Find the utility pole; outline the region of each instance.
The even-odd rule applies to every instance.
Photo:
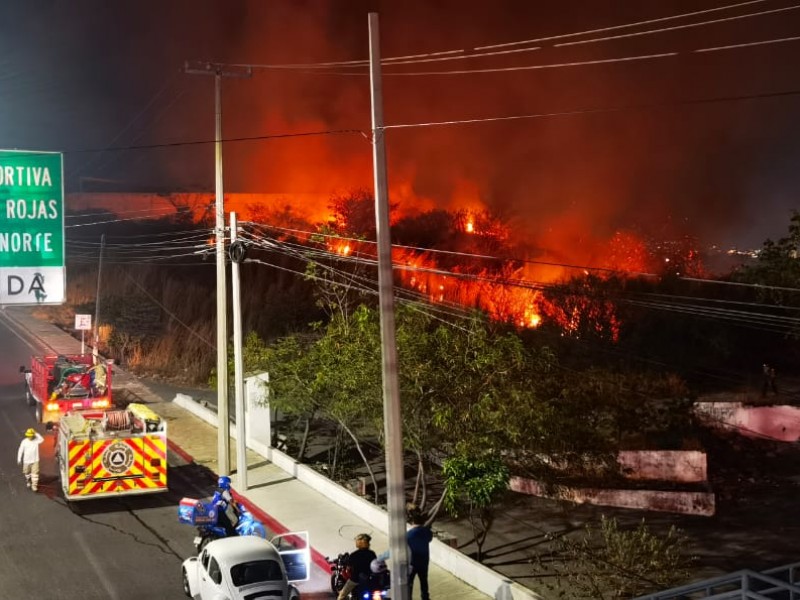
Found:
[[[230,438],[228,400],[227,342],[227,306],[225,250],[225,229],[223,183],[222,134],[221,85],[223,77],[247,78],[251,76],[251,69],[243,71],[225,70],[222,65],[211,63],[204,63],[199,67],[191,68],[187,62],[184,69],[186,74],[213,75],[215,82],[215,172],[216,207],[215,215],[216,263],[217,343],[217,384],[218,388],[217,401],[218,423],[218,475],[230,475],[230,461],[229,452]]]
[[[242,320],[241,315],[240,263],[244,258],[244,247],[238,239],[238,232],[237,217],[235,212],[230,212],[230,252],[232,276],[232,286],[234,349],[234,381],[235,403],[236,443],[236,461],[239,492],[244,492],[248,489],[247,474],[246,437],[246,425],[244,396]]]
[[[103,253],[105,241],[105,234],[101,234],[101,238],[99,254],[97,283],[96,294],[96,304],[94,326],[93,360],[94,365],[98,364],[99,350],[99,311],[100,301],[101,279]]]
[[[384,423],[386,447],[387,494],[390,553],[392,559],[391,580],[392,597],[396,600],[409,600],[408,587],[408,561],[406,535],[404,468],[402,438],[402,420],[399,394],[390,228],[383,113],[378,14],[369,12],[369,43],[374,181],[378,256],[378,276],[381,332]]]

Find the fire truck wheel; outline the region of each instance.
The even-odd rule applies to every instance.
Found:
[[[26,403],[30,406],[34,406],[35,401],[27,384],[25,386]]]
[[[42,422],[43,412],[41,403],[37,402],[36,405],[36,418],[37,422],[41,423]]]
[[[186,595],[191,598],[191,593],[187,573],[185,567],[182,571],[182,582],[183,590]]]

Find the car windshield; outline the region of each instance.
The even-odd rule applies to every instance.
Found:
[[[279,563],[273,560],[258,560],[241,563],[236,565],[231,568],[231,579],[234,586],[239,587],[255,583],[275,581],[282,581],[284,576]]]

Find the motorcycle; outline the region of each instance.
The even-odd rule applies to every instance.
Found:
[[[382,562],[382,570],[370,573],[369,577],[358,585],[349,595],[349,600],[390,600],[389,590],[390,586],[390,573]],[[345,552],[332,559],[326,556],[326,561],[331,569],[330,586],[333,593],[338,595],[351,575],[351,569],[348,563],[349,553]]]
[[[229,507],[228,503],[223,501],[221,495],[218,491],[212,498],[198,499],[185,497],[180,502],[178,510],[178,519],[180,523],[191,525],[197,527],[198,535],[192,540],[199,555],[206,544],[213,540],[234,535],[255,535],[266,539],[266,530],[263,524],[259,521],[241,503],[230,507],[235,519],[230,518],[226,512]],[[225,521],[229,523],[227,527]]]
[[[360,583],[354,590],[350,596],[352,600],[390,600],[390,574],[388,570],[377,573],[371,573],[367,581]]]
[[[345,552],[339,554],[334,560],[326,556],[326,561],[331,569],[330,584],[331,590],[334,594],[338,594],[344,586],[345,582],[349,579],[351,570],[348,563],[349,553]]]

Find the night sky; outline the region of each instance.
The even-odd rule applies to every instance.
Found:
[[[800,40],[754,44],[800,36],[800,4],[779,0],[742,3],[713,0],[580,1],[318,0],[189,1],[5,0],[0,25],[0,147],[65,152],[66,191],[212,191],[214,183],[213,144],[179,145],[213,140],[213,77],[183,74],[184,61],[271,65],[368,59],[367,13],[379,12],[383,58],[476,48],[558,36],[567,37],[492,49],[541,48],[534,51],[383,67],[386,125],[411,124],[543,114],[549,117],[388,130],[390,198],[406,209],[487,207],[510,221],[534,246],[551,247],[608,239],[621,228],[665,239],[693,234],[705,245],[757,247],[767,238],[784,237],[800,186]],[[369,82],[364,68],[338,67],[334,69],[255,69],[250,79],[226,79],[223,85],[224,137],[235,138],[278,134],[370,129]],[[332,133],[327,135],[227,143],[225,147],[225,189],[232,192],[335,193],[372,185],[371,147],[359,133]],[[461,74],[400,75],[404,73],[521,67],[537,65],[562,65],[548,68]],[[657,30],[665,31],[565,46],[555,44]],[[674,19],[668,17],[721,7],[732,8]],[[748,46],[701,53],[696,50],[744,44]],[[634,23],[639,26],[571,35]],[[725,21],[740,15],[781,11]],[[665,30],[703,21],[719,22]]]

